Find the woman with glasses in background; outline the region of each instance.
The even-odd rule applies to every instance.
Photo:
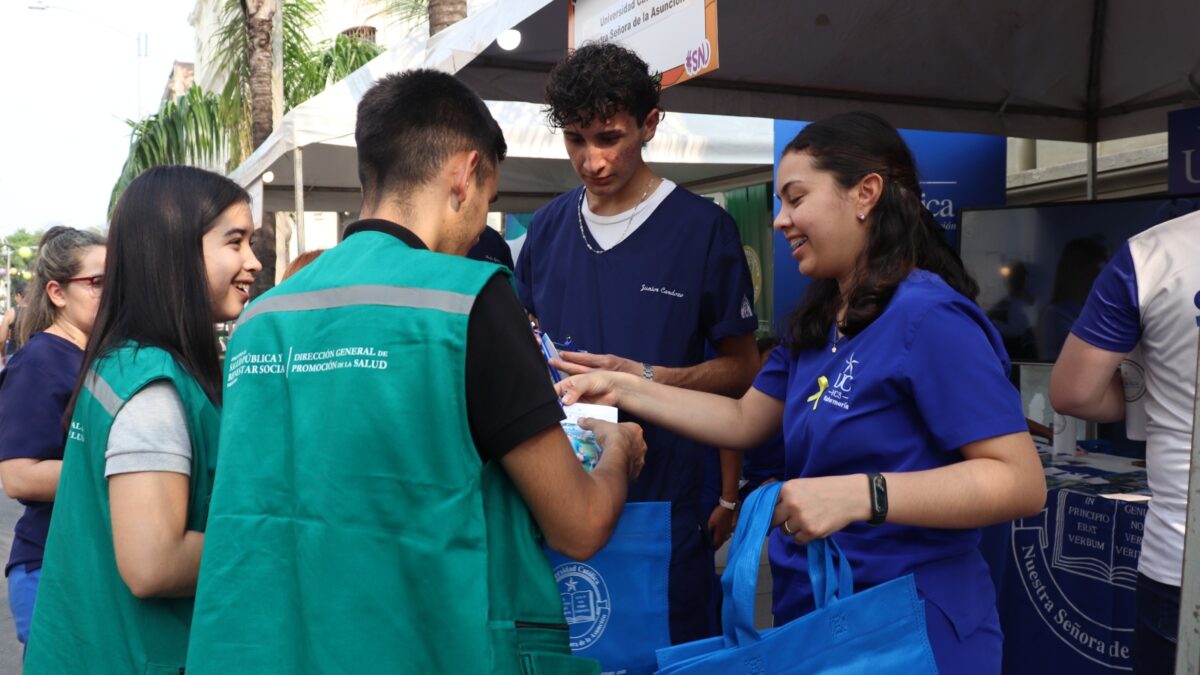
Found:
[[[19,350],[0,374],[0,479],[7,497],[17,499],[26,507],[15,526],[12,549],[5,569],[9,599],[19,642],[26,643],[42,564],[42,559],[67,436],[63,415],[76,383],[103,286],[106,251],[104,238],[97,233],[58,226],[47,231],[42,237],[25,308],[15,329]]]

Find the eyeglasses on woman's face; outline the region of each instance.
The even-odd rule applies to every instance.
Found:
[[[68,283],[73,283],[77,282],[86,284],[89,289],[99,291],[103,288],[105,278],[104,275],[96,275],[92,276],[70,278],[65,281]]]

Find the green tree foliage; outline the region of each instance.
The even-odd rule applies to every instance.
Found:
[[[240,0],[225,0],[220,30],[215,34],[212,49],[214,68],[226,75],[227,80],[219,96],[193,86],[178,103],[165,102],[158,112],[140,121],[126,120],[132,130],[129,156],[113,189],[109,212],[129,182],[147,168],[164,164],[189,164],[226,172],[240,164],[253,149],[251,141],[248,46],[243,11]],[[342,35],[314,46],[306,33],[318,22],[322,6],[321,0],[285,0],[282,4],[284,99],[285,112],[313,96],[368,62],[384,50],[379,45]]]
[[[212,45],[212,62],[217,71],[227,78],[221,94],[222,104],[221,121],[230,132],[228,164],[232,169],[253,151],[250,120],[250,75],[249,46],[241,0],[225,0],[220,21],[221,28],[215,33]],[[306,77],[314,50],[306,32],[316,24],[322,7],[319,0],[286,0],[281,3],[283,35],[282,44],[284,107],[285,112],[298,103],[291,94]]]
[[[36,256],[36,247],[44,231],[31,232],[23,227],[1,239],[0,244],[7,245],[11,250],[11,256],[0,258],[0,266],[11,264],[11,268],[16,270],[13,280],[26,280],[32,277],[32,269]],[[6,268],[0,278],[7,274]]]
[[[109,206],[110,213],[126,186],[143,171],[154,166],[169,164],[186,164],[217,169],[226,144],[227,132],[222,120],[222,104],[218,97],[204,91],[198,86],[193,86],[176,101],[165,101],[157,112],[140,121],[126,120],[131,128],[130,150],[120,176],[113,189]]]
[[[291,91],[285,90],[285,98],[293,100],[288,109],[305,101],[319,93],[332,84],[342,79],[364,65],[384,51],[382,47],[373,43],[357,38],[339,34],[335,38],[322,42],[304,64],[304,69],[294,78]]]

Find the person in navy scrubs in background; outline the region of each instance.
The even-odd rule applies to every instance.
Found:
[[[497,231],[490,227],[485,227],[478,240],[467,253],[467,258],[497,264],[507,267],[510,271],[514,268],[514,264],[511,251],[503,236]]]
[[[562,130],[570,162],[584,185],[556,198],[534,215],[515,272],[521,301],[554,341],[572,346],[555,365],[566,374],[608,369],[661,383],[732,396],[743,395],[758,369],[752,284],[736,224],[723,209],[655,174],[642,159],[642,147],[653,139],[663,113],[659,106],[660,84],[637,54],[610,43],[590,43],[576,50],[553,68],[545,91],[551,125]],[[700,506],[705,464],[699,445],[653,426],[644,428],[648,449],[644,471],[629,489],[628,501],[672,503],[672,554],[668,584],[670,636],[673,644],[715,634],[714,561],[706,525],[709,514]],[[705,343],[712,345],[718,357],[704,361]]]
[[[579,400],[616,405],[647,421],[721,447],[750,448],[783,427],[786,459],[785,482],[775,511],[769,548],[774,584],[773,609],[777,626],[814,609],[807,571],[806,543],[831,535],[852,565],[857,591],[912,573],[924,604],[928,633],[940,673],[999,674],[1003,642],[989,569],[978,548],[979,527],[1039,513],[1047,497],[1043,471],[1027,428],[1018,393],[1008,380],[1009,365],[1002,338],[973,299],[978,289],[924,205],[912,154],[894,128],[876,115],[852,112],[809,125],[784,149],[775,184],[782,206],[774,225],[788,240],[800,272],[814,279],[780,346],[776,348],[751,389],[739,401],[656,385],[627,374],[588,373],[558,384],[565,404]]]

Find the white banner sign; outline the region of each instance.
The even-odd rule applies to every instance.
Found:
[[[575,0],[571,7],[569,22],[569,43],[573,49],[590,41],[607,41],[619,44],[635,52],[646,61],[652,72],[661,73],[663,89],[714,70],[718,67],[717,32],[717,0]]]

